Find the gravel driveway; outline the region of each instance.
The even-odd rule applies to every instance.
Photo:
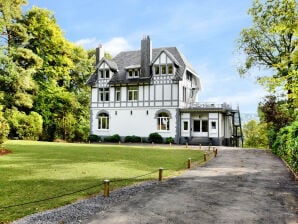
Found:
[[[152,182],[135,187],[128,188],[112,192],[110,198],[97,197],[55,210],[28,217],[17,223],[106,223],[112,224],[131,223],[245,223],[298,223],[298,184],[291,177],[283,162],[268,151],[260,150],[247,150],[231,148],[221,148],[218,152],[218,156],[209,162],[205,166],[190,170],[178,177],[160,183]]]

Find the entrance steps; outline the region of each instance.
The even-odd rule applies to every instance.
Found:
[[[210,138],[206,137],[193,137],[189,140],[189,144],[192,145],[196,145],[209,146],[207,145],[212,144],[212,140]]]

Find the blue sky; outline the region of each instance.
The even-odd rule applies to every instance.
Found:
[[[153,47],[165,47],[176,46],[186,57],[199,74],[203,88],[198,97],[198,102],[231,103],[235,108],[239,105],[241,112],[257,112],[257,104],[266,93],[255,81],[253,77],[257,75],[257,69],[251,77],[240,78],[237,72],[236,66],[242,58],[236,50],[236,41],[242,29],[251,25],[251,17],[247,15],[247,10],[252,5],[252,0],[173,0],[112,0],[108,1],[90,0],[28,0],[29,7],[36,6],[53,11],[59,25],[65,33],[67,39],[83,46],[87,49],[94,48],[101,43],[106,51],[114,56],[122,50],[138,50],[143,35],[150,35]]]

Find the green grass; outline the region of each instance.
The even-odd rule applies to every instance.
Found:
[[[114,180],[119,179],[123,179],[145,174],[157,170],[153,174],[134,180],[129,180],[111,183],[112,190],[120,187],[125,186],[141,181],[149,180],[158,178],[158,168],[161,167],[165,168],[164,175],[167,177],[175,175],[186,167],[188,157],[194,160],[202,160],[204,154],[200,151],[189,150],[184,148],[149,146],[105,145],[57,143],[24,141],[7,141],[3,146],[13,152],[0,157],[0,222],[8,222],[39,211],[58,207],[95,194],[101,193],[103,189],[102,183],[104,179]],[[1,209],[6,206],[34,201],[75,191],[97,185],[98,187],[71,195],[47,201],[15,207]]]

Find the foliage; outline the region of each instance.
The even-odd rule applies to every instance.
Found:
[[[119,135],[117,134],[110,136],[104,138],[104,141],[107,142],[114,142],[115,143],[120,141],[121,140]]]
[[[254,0],[253,5],[248,12],[253,18],[253,22],[252,27],[248,28],[242,30],[238,42],[239,48],[246,57],[245,63],[239,68],[239,73],[242,75],[248,72],[251,68],[256,66],[269,69],[275,73],[270,76],[263,76],[258,78],[259,82],[267,87],[270,92],[274,92],[281,87],[287,92],[288,104],[288,108],[293,111],[294,108],[295,98],[297,94],[297,65],[294,64],[292,55],[298,43],[297,38],[298,16],[296,0],[269,0],[262,2],[258,0]]]
[[[1,112],[0,113],[0,131],[1,129],[0,134],[0,145],[5,141],[9,133],[10,129],[9,125],[5,118],[3,116]]]
[[[285,159],[288,164],[292,167],[295,172],[298,172],[298,121],[297,121],[295,122],[294,122],[289,126],[282,128],[277,135],[276,141],[274,142],[273,147],[273,152]]]
[[[163,138],[162,137],[159,133],[155,132],[156,133],[151,133],[149,136],[148,141],[151,142],[158,143],[162,143],[163,142]]]
[[[10,110],[6,110],[5,115],[8,121],[13,132],[11,132],[14,136],[11,137],[18,137],[19,139],[34,140],[38,140],[42,132],[42,117],[37,113],[33,111],[28,115],[27,115],[23,112],[14,109],[12,110],[8,109]]]
[[[101,141],[101,137],[96,135],[90,134],[88,137],[88,141],[90,141],[92,143],[96,142],[100,142]]]
[[[114,145],[110,146],[104,145],[58,143],[23,141],[7,141],[4,145],[6,149],[12,150],[13,153],[4,156],[0,168],[0,207],[43,199],[49,197],[53,197],[93,186],[97,187],[71,195],[39,203],[5,209],[0,212],[0,220],[5,223],[12,221],[24,216],[44,210],[55,208],[101,192],[103,188],[99,187],[104,179],[114,180],[127,179],[124,181],[116,181],[110,186],[112,190],[139,182],[157,178],[158,168],[162,167],[166,168],[163,174],[166,177],[172,176],[181,170],[185,169],[185,161],[191,157],[194,161],[202,159],[202,151],[186,150],[176,148],[142,147],[122,145]],[[138,179],[131,179],[129,178],[146,174],[156,170],[156,172]]]
[[[268,148],[268,138],[266,130],[266,124],[264,123],[258,123],[258,122],[254,120],[250,120],[248,123],[244,124],[243,128],[244,140],[244,147],[249,148]]]
[[[142,142],[142,138],[138,136],[133,135],[131,136],[126,136],[124,140],[125,142],[130,143],[138,143]]]
[[[174,139],[171,137],[167,137],[165,143],[166,141],[166,144],[174,143]]]

